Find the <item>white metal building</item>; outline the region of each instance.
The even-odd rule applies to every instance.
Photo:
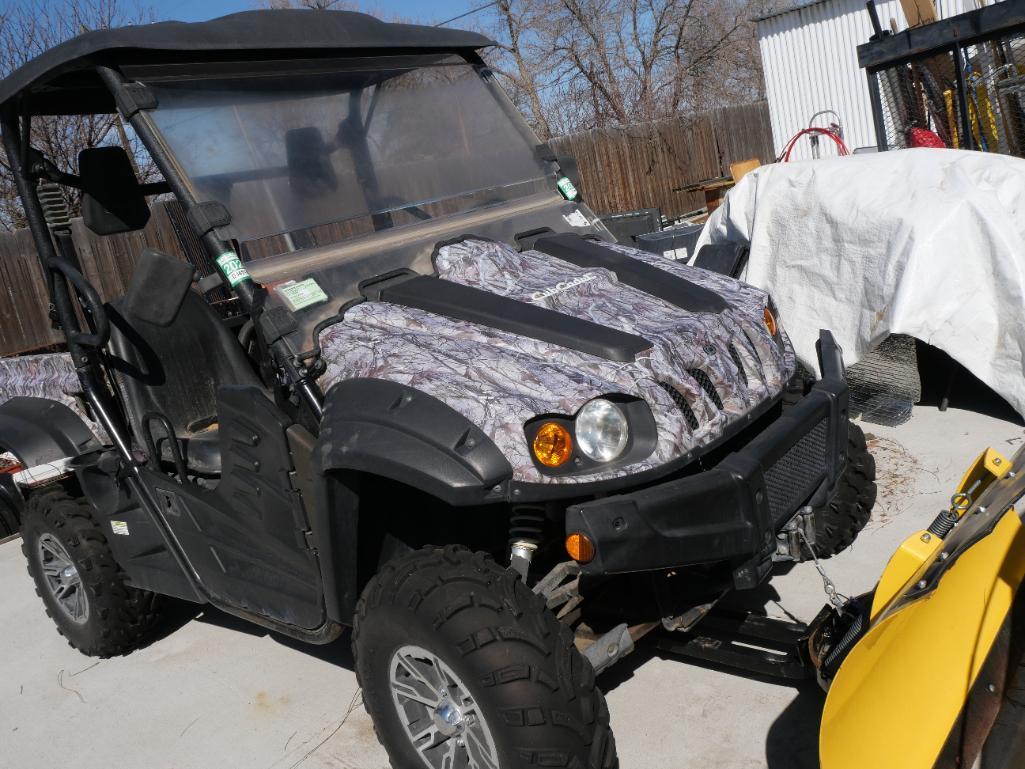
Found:
[[[775,147],[778,153],[797,132],[808,125],[812,115],[823,110],[832,110],[838,113],[845,143],[851,150],[877,145],[865,72],[858,67],[856,47],[868,41],[873,32],[865,0],[814,0],[756,20]],[[898,31],[908,26],[899,0],[876,0],[881,25],[888,30],[893,18]],[[937,17],[944,18],[977,8],[979,0],[935,0]],[[812,158],[811,144],[806,136],[794,148],[792,159]],[[819,144],[822,156],[837,154],[834,143],[825,137]],[[816,119],[815,124],[823,127],[836,120],[831,114]]]

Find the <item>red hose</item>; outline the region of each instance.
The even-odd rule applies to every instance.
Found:
[[[801,130],[789,140],[782,153],[777,159],[777,162],[789,162],[792,151],[798,139],[805,135],[823,135],[828,137],[834,141],[838,148],[838,154],[843,157],[851,154],[846,145],[840,137],[830,129],[812,126]]]

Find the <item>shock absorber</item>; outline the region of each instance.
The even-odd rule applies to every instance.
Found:
[[[513,508],[509,529],[509,565],[526,582],[529,569],[533,556],[539,545],[543,536],[545,517],[543,508],[534,506],[518,506]]]
[[[37,195],[47,224],[54,228],[58,228],[70,230],[70,213],[60,185],[43,181],[37,187]]]

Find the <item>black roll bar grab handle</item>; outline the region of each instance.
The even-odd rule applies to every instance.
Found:
[[[73,286],[87,315],[91,318],[94,328],[94,332],[85,332],[78,328],[65,329],[66,338],[71,343],[97,348],[103,347],[110,338],[110,325],[102,300],[95,288],[82,273],[68,262],[60,258],[50,258],[47,263],[50,268],[58,273]]]
[[[142,422],[143,439],[149,454],[149,464],[152,469],[159,472],[160,468],[161,454],[152,433],[152,421],[160,424],[166,434],[165,438],[168,442],[174,465],[179,478],[183,484],[187,483],[187,476],[186,467],[179,443],[170,420],[163,414],[157,411],[150,411],[145,413]]]

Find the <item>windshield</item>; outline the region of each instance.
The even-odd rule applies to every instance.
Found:
[[[230,234],[243,244],[243,256],[257,259],[501,203],[554,187],[547,164],[538,158],[532,134],[483,70],[456,56],[406,57],[287,63],[237,73],[148,79],[160,105],[151,115],[199,199],[221,202],[232,214]]]

